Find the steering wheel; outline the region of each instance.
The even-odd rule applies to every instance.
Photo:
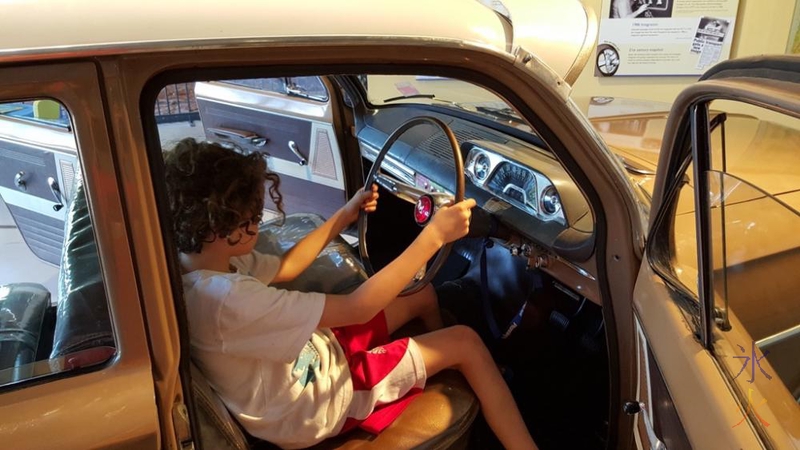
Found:
[[[414,210],[414,217],[417,224],[423,227],[428,223],[439,208],[462,201],[464,197],[465,185],[463,161],[458,142],[452,130],[440,119],[429,116],[420,116],[407,121],[394,130],[387,139],[377,156],[366,179],[366,188],[376,183],[398,198],[415,205]],[[453,155],[455,169],[454,178],[456,189],[455,195],[424,190],[381,172],[381,165],[388,152],[401,135],[410,129],[421,124],[431,124],[440,128],[449,142]],[[430,282],[446,261],[453,244],[449,242],[438,251],[429,267],[423,266],[416,276],[401,292],[400,296],[408,295],[417,292]],[[370,261],[366,241],[368,218],[367,212],[361,210],[358,217],[359,250],[365,269],[370,277],[375,273]]]

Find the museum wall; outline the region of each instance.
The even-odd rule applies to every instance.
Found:
[[[773,53],[785,53],[796,0],[740,0],[732,45],[731,58]],[[599,78],[594,76],[594,53],[591,59],[574,85],[572,94],[573,98],[599,95],[648,99],[671,102],[683,88],[696,81],[698,77],[676,76],[632,76]],[[593,9],[599,18],[601,14],[602,0],[582,0],[584,4]]]

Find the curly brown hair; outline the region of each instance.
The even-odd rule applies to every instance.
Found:
[[[192,137],[181,140],[172,150],[164,152],[167,191],[178,250],[185,253],[201,253],[204,242],[214,242],[212,236],[225,238],[247,221],[254,221],[260,218],[264,203],[265,182],[271,182],[267,191],[282,217],[284,213],[281,194],[279,190],[280,180],[278,175],[269,171],[264,156],[258,153],[245,155],[211,142],[198,143]]]

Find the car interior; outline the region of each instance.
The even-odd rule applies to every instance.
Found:
[[[337,75],[313,77],[272,77],[190,82],[154,88],[154,98],[167,98],[170,90],[194,103],[196,115],[180,116],[180,122],[163,122],[158,105],[142,119],[161,152],[186,136],[214,141],[245,153],[260,152],[266,156],[270,169],[280,175],[287,217],[276,216],[261,225],[258,250],[280,255],[342,205],[368,179],[380,186],[380,207],[329,245],[305,273],[284,288],[335,293],[346,293],[398,255],[422,229],[414,220],[416,200],[428,196],[436,206],[464,197],[477,199],[470,235],[447,248],[419,274],[414,283],[434,283],[447,324],[465,323],[478,331],[494,355],[535,440],[543,448],[604,448],[608,431],[608,359],[600,298],[592,272],[594,240],[592,213],[581,192],[541,138],[494,93],[471,84],[436,76]],[[66,125],[43,123],[73,142],[41,152],[53,165],[52,182],[18,176],[37,190],[38,212],[53,216],[49,246],[40,245],[42,228],[28,222],[8,190],[1,191],[14,229],[27,251],[46,263],[25,278],[35,283],[9,283],[2,292],[4,311],[13,311],[15,320],[3,322],[1,347],[3,384],[59,373],[92,370],[113,359],[115,350],[113,330],[68,113],[63,110],[57,114]],[[449,370],[430,379],[425,391],[394,424],[377,437],[357,431],[321,443],[318,448],[501,448],[481,416],[476,398],[461,375]],[[248,437],[230,416],[199,369],[192,367],[192,392],[205,448],[271,448],[271,444]],[[471,102],[446,100],[421,90],[429,86],[465,95]],[[387,138],[408,121],[413,122],[386,147]],[[414,335],[414,323],[398,333]],[[265,203],[266,214],[275,207]],[[153,173],[158,180],[158,160]]]
[[[245,153],[265,153],[270,169],[280,175],[287,217],[276,216],[262,225],[257,250],[279,255],[345,203],[356,190],[373,181],[380,189],[379,210],[366,216],[323,251],[314,265],[284,288],[331,293],[345,293],[398,256],[422,229],[415,220],[418,198],[429,197],[435,206],[463,198],[477,199],[469,236],[442,250],[411,284],[432,282],[447,322],[466,324],[477,330],[491,350],[514,395],[535,440],[544,448],[604,448],[608,431],[608,359],[600,297],[592,274],[594,242],[593,216],[583,194],[541,138],[496,94],[473,84],[435,76],[339,75],[197,81],[191,84],[199,117],[192,133]],[[478,413],[477,401],[458,373],[445,373],[431,379],[423,396],[378,437],[356,432],[321,443],[319,448],[464,448],[502,448]],[[270,446],[240,433],[197,369],[193,368],[198,409],[214,427],[204,427],[205,433],[236,448]],[[163,150],[187,135],[161,126],[158,138]],[[265,217],[276,209],[266,200]],[[398,333],[414,334],[414,324]],[[453,101],[438,92],[459,96]]]
[[[437,207],[466,197],[477,200],[468,236],[446,247],[419,272],[408,289],[432,282],[447,324],[466,324],[478,331],[495,358],[533,436],[541,448],[606,448],[609,430],[609,356],[601,298],[594,273],[595,230],[593,213],[581,190],[541,136],[505,100],[485,87],[450,78],[427,75],[375,75],[283,76],[251,74],[222,79],[216,71],[213,78],[193,73],[180,82],[154,80],[142,104],[155,104],[142,117],[152,156],[151,168],[158,191],[162,152],[186,137],[212,141],[244,153],[260,152],[280,178],[286,216],[280,216],[268,199],[256,250],[277,255],[284,253],[368,183],[380,186],[379,210],[365,216],[326,247],[308,270],[280,288],[346,294],[398,256],[421,231],[419,215],[430,216]],[[95,370],[114,361],[115,337],[69,112],[54,100],[38,99],[0,105],[0,243],[15,259],[5,258],[0,269],[0,386],[11,386],[48,376],[64,376]],[[725,141],[725,136],[748,132],[753,127],[736,126],[726,135],[724,114],[712,123],[714,142],[728,158],[726,169],[712,184],[720,194],[712,198],[712,209],[728,212],[722,236],[742,251],[730,255],[717,276],[729,294],[716,312],[721,324],[744,324],[763,353],[796,399],[799,395],[795,355],[796,311],[790,304],[790,284],[778,284],[760,307],[749,301],[757,287],[744,283],[754,271],[793,266],[797,252],[782,252],[768,237],[796,222],[795,193],[771,178],[759,179],[756,189],[744,158],[756,138]],[[379,437],[358,430],[323,442],[317,448],[502,448],[481,416],[477,399],[459,373],[449,370],[430,379],[423,394]],[[200,370],[190,363],[194,411],[204,448],[275,448],[248,435],[233,419]],[[662,274],[679,287],[692,286],[696,250],[692,238],[691,170],[687,167],[675,224],[689,234],[676,234],[674,254],[666,255]],[[781,139],[792,129],[762,121],[752,133],[777,153],[792,153]],[[398,337],[417,333],[420,327],[412,323],[397,332]],[[763,216],[772,221],[751,221],[754,203]]]
[[[287,216],[279,216],[267,200],[257,250],[276,255],[284,253],[368,183],[380,186],[379,210],[363,217],[325,249],[305,273],[280,288],[346,294],[398,256],[421,231],[419,215],[429,216],[437,207],[466,197],[477,200],[469,235],[445,248],[418,273],[408,289],[432,282],[447,324],[465,324],[477,330],[494,356],[532,434],[541,448],[605,448],[609,438],[609,357],[602,302],[596,280],[594,215],[580,188],[535,129],[507,101],[485,87],[455,79],[432,75],[353,74],[277,76],[272,72],[233,72],[229,78],[197,72],[153,81],[141,104],[154,106],[142,113],[158,196],[162,152],[184,137],[212,141],[244,153],[259,152],[280,179]],[[72,376],[111,365],[118,350],[69,112],[55,100],[33,99],[0,105],[0,241],[5,257],[0,268],[0,386],[12,389],[48,377]],[[775,177],[752,171],[747,156],[756,150],[770,156],[766,174],[780,173],[795,147],[797,124],[780,117],[760,120],[754,115],[718,114],[711,124],[714,158],[722,161],[721,171],[712,172],[711,209],[722,225],[717,235],[737,252],[725,254],[714,274],[718,291],[726,293],[715,309],[719,327],[747,328],[754,348],[732,347],[733,358],[725,364],[732,378],[742,375],[741,360],[760,351],[795,398],[800,398],[795,353],[798,344],[792,280],[784,280],[767,289],[748,280],[794,267],[797,255],[791,224],[797,223],[796,191],[790,177]],[[483,418],[476,398],[460,374],[449,370],[430,379],[424,393],[379,437],[356,431],[320,443],[317,448],[501,448]],[[250,436],[235,422],[200,370],[190,363],[193,412],[205,448],[274,448]],[[691,291],[696,275],[691,169],[687,160],[673,228],[674,249],[655,264],[662,276],[677,288]],[[413,323],[397,332],[398,337],[419,332]],[[174,252],[169,230],[163,230],[167,252]],[[720,111],[736,110],[729,104],[719,104]]]

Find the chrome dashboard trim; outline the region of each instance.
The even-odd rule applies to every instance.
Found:
[[[557,189],[550,179],[539,172],[525,165],[475,144],[468,154],[465,163],[465,173],[473,184],[494,196],[500,195],[492,191],[488,186],[498,168],[505,162],[530,172],[534,179],[535,185],[536,197],[532,203],[537,206],[535,208],[528,205],[521,205],[517,202],[512,202],[508,199],[499,197],[504,201],[522,209],[526,212],[533,215],[538,219],[544,221],[556,221],[566,226],[566,219],[563,212],[563,207],[551,215],[539,210],[539,203],[545,190],[552,188],[558,193]],[[482,178],[478,177],[475,172],[475,162],[481,155],[489,159],[489,167],[488,174]]]
[[[413,186],[415,185],[415,172],[391,156],[387,154],[383,160],[383,164],[387,171],[401,180]],[[369,144],[363,141],[359,141],[359,145],[361,156],[368,159],[374,163],[380,151],[380,150]]]
[[[589,279],[593,281],[597,281],[596,277],[594,276],[586,270],[579,266],[563,258],[559,257],[558,256],[558,260],[565,265],[571,268],[584,277]]]

